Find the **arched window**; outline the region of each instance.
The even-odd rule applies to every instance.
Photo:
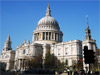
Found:
[[[68,65],[68,60],[66,58],[66,65]]]
[[[25,54],[26,50],[25,52],[25,48],[23,51],[23,54]]]
[[[61,52],[60,51],[60,47],[58,50],[58,54],[59,56]]]
[[[68,55],[68,48],[65,48],[65,55]]]

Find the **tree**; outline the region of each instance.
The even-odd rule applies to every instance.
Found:
[[[43,62],[42,58],[42,54],[39,55],[33,58],[25,60],[25,67],[27,67],[29,69],[35,68],[36,69],[41,69],[42,67],[42,62]]]
[[[58,60],[56,56],[53,55],[55,54],[50,54],[50,53],[49,51],[46,55],[45,60],[45,64],[44,62],[45,69],[54,70],[60,71],[64,69],[64,63],[61,63],[60,60]]]
[[[83,60],[81,59],[79,59],[77,63],[76,65],[75,63],[75,69],[78,70],[82,70],[83,68]]]
[[[97,49],[97,55],[100,55],[100,49]]]
[[[99,70],[99,66],[98,68],[99,64],[98,63],[99,59],[98,61],[98,56],[100,56],[100,49],[99,48],[96,50],[95,61],[92,65],[91,63],[91,70],[94,72]]]
[[[28,58],[25,62],[25,67],[29,68],[30,69],[34,68],[35,69],[43,69],[43,65],[45,68],[45,69],[55,71],[53,70],[60,71],[64,70],[65,66],[65,64],[60,62],[60,60],[58,60],[56,56],[53,55],[55,54],[50,54],[50,53],[49,51],[46,55],[46,56],[44,60],[44,65],[43,63],[42,54],[39,55],[33,58],[29,59]]]
[[[33,68],[37,69],[35,68],[40,69],[42,68],[42,62],[43,62],[42,58],[42,54],[39,55],[33,59],[31,60],[32,68]]]

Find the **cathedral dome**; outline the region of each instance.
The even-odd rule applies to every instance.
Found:
[[[50,16],[46,16],[41,19],[40,20],[38,23],[38,25],[56,25],[57,27],[58,23],[53,17]]]
[[[48,6],[46,13],[46,16],[40,19],[39,21],[36,29],[39,30],[52,30],[59,31],[60,29],[58,23],[51,15],[51,13],[49,5]]]
[[[49,3],[47,8],[45,17],[41,18],[38,23],[36,29],[35,31],[34,29],[33,36],[33,41],[34,43],[38,43],[45,44],[43,43],[50,44],[55,43],[62,42],[62,38],[63,34],[62,31],[61,31],[57,21],[51,16],[51,13]]]

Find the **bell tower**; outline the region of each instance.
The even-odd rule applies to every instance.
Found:
[[[85,38],[82,42],[82,51],[84,48],[84,46],[88,46],[88,50],[93,50],[95,53],[97,48],[96,44],[96,40],[94,39],[92,39],[91,34],[91,30],[89,29],[88,20],[88,15],[87,18],[87,26],[85,32]],[[83,64],[84,70],[88,71],[86,69],[86,66],[89,70],[89,65],[84,63],[83,61]],[[84,52],[83,50],[82,53]],[[84,57],[84,53],[83,56]],[[84,62],[84,58],[83,59]]]
[[[90,40],[91,38],[91,30],[89,29],[88,20],[88,15],[87,17],[87,26],[85,32],[85,40]]]
[[[83,46],[88,46],[89,51],[90,49],[95,51],[93,52],[96,52],[96,41],[93,37],[92,39],[91,32],[90,28],[89,30],[88,19],[88,15],[87,18],[87,26],[85,32],[85,38],[82,42],[83,48],[85,47]]]
[[[8,37],[6,41],[5,42],[3,50],[5,51],[12,50],[11,46],[11,42],[12,43],[10,39],[10,35],[8,35]]]

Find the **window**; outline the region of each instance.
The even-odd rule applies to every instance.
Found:
[[[60,49],[58,49],[58,55],[60,55]]]
[[[65,55],[69,54],[67,52],[67,50],[69,49],[65,48]]]
[[[25,52],[27,51],[23,50],[23,54],[25,54]]]
[[[68,60],[66,58],[66,65],[68,65]]]

